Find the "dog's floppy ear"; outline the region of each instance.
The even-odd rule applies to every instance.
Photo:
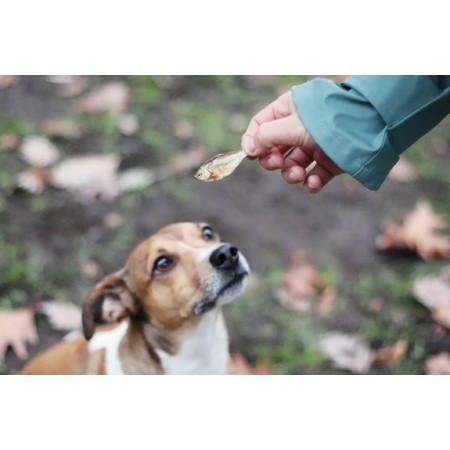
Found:
[[[112,323],[116,322],[127,316],[136,312],[137,308],[132,294],[129,290],[124,279],[126,272],[125,268],[108,275],[93,288],[84,302],[82,310],[82,321],[84,336],[88,340],[94,335],[96,324]]]

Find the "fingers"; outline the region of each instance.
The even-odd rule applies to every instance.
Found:
[[[254,137],[258,130],[263,124],[286,117],[295,113],[295,108],[292,101],[292,95],[290,90],[282,95],[276,100],[267,106],[252,118],[242,138],[241,143],[242,148],[251,156],[256,156],[256,154],[252,154],[252,152],[255,148]]]
[[[305,183],[305,187],[308,192],[312,194],[317,193],[330,181],[336,176],[320,165],[318,163],[311,171],[306,178]]]
[[[247,149],[251,156],[257,156],[264,155],[273,148],[279,146],[285,146],[289,147],[293,145],[297,145],[301,139],[301,134],[304,129],[297,115],[291,115],[290,116],[264,123],[257,130],[253,137],[253,149]]]
[[[267,170],[271,171],[280,169],[284,166],[285,160],[281,150],[279,147],[273,147],[270,151],[260,158],[260,162],[261,166]]]
[[[306,169],[311,163],[313,161],[311,157],[308,153],[297,147],[296,147],[288,157],[286,157],[284,165],[281,171],[283,177],[288,183],[293,184],[304,182],[306,175]]]
[[[250,160],[258,156],[261,166],[267,170],[280,170],[285,181],[291,184],[303,183],[307,191],[311,193],[317,193],[336,176],[343,172],[320,148],[303,125],[297,113],[292,100],[292,96],[289,92],[284,94],[253,117],[242,139],[242,148],[248,153]],[[292,146],[296,146],[293,152],[284,158],[284,153]],[[308,174],[306,170],[313,161],[317,164]]]

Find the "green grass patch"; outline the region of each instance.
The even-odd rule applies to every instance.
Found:
[[[129,80],[132,92],[132,98],[136,104],[151,107],[155,106],[159,104],[163,101],[165,96],[163,91],[158,85],[155,77],[149,76],[131,76],[127,79]]]
[[[38,129],[35,124],[28,119],[24,117],[16,116],[4,116],[0,115],[0,134],[11,133],[16,135],[21,138],[34,134],[38,133]]]

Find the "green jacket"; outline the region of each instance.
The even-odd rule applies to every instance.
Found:
[[[450,76],[351,76],[341,83],[323,79],[316,79],[292,88],[293,99],[299,116],[306,128],[317,143],[338,166],[370,189],[377,190],[399,158],[400,154],[441,121],[450,111]]]

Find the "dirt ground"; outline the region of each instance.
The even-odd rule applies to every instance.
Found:
[[[123,194],[111,202],[97,201],[86,205],[77,201],[67,192],[48,187],[38,196],[14,188],[15,177],[25,166],[16,151],[0,152],[1,223],[0,248],[0,308],[16,308],[33,304],[45,295],[80,305],[89,288],[102,275],[119,268],[130,249],[143,238],[163,225],[178,221],[208,221],[227,242],[233,242],[246,256],[256,277],[248,292],[225,310],[228,321],[232,352],[244,354],[252,365],[264,359],[275,373],[306,374],[348,373],[333,367],[317,350],[319,337],[330,330],[360,335],[373,349],[390,345],[401,339],[408,341],[408,352],[402,360],[390,366],[372,366],[370,373],[422,373],[426,356],[450,349],[450,337],[446,330],[436,326],[428,311],[417,303],[411,294],[411,285],[418,274],[435,270],[447,262],[427,263],[410,253],[386,254],[375,250],[374,241],[386,219],[397,220],[421,198],[429,200],[450,226],[449,185],[449,124],[448,119],[406,154],[420,175],[414,182],[402,183],[389,179],[378,192],[370,192],[348,177],[340,177],[318,195],[308,195],[298,186],[288,186],[278,174],[265,172],[256,162],[245,161],[230,178],[218,183],[200,183],[192,178],[192,170],[182,175],[169,176],[145,189]],[[114,116],[93,117],[78,110],[78,96],[65,98],[58,94],[58,85],[43,77],[22,77],[12,86],[0,90],[0,132],[13,131],[23,137],[41,132],[39,126],[45,118],[68,117],[83,125],[85,132],[78,138],[54,140],[64,157],[91,153],[116,154],[121,156],[120,171],[135,167],[161,169],[171,158],[196,146],[210,153],[237,148],[248,120],[258,109],[297,81],[291,77],[86,77],[87,89],[112,80],[122,80],[131,87],[132,103],[128,110],[138,117],[141,129],[130,137],[117,132]],[[337,291],[337,298],[327,314],[295,314],[282,307],[276,297],[290,253],[295,249],[303,249]],[[53,331],[44,317],[38,317],[39,345],[28,347],[32,356],[60,339],[64,333]],[[8,351],[2,373],[14,373],[24,364]],[[86,277],[81,268],[86,261],[95,261],[101,269],[93,278]],[[386,306],[378,313],[369,312],[367,305],[374,297],[383,297]],[[121,225],[112,229],[105,226],[105,220],[112,212],[121,218]],[[444,143],[444,153],[433,152],[437,142]],[[190,132],[180,132],[180,123],[190,123]],[[13,262],[17,272],[4,275]]]

